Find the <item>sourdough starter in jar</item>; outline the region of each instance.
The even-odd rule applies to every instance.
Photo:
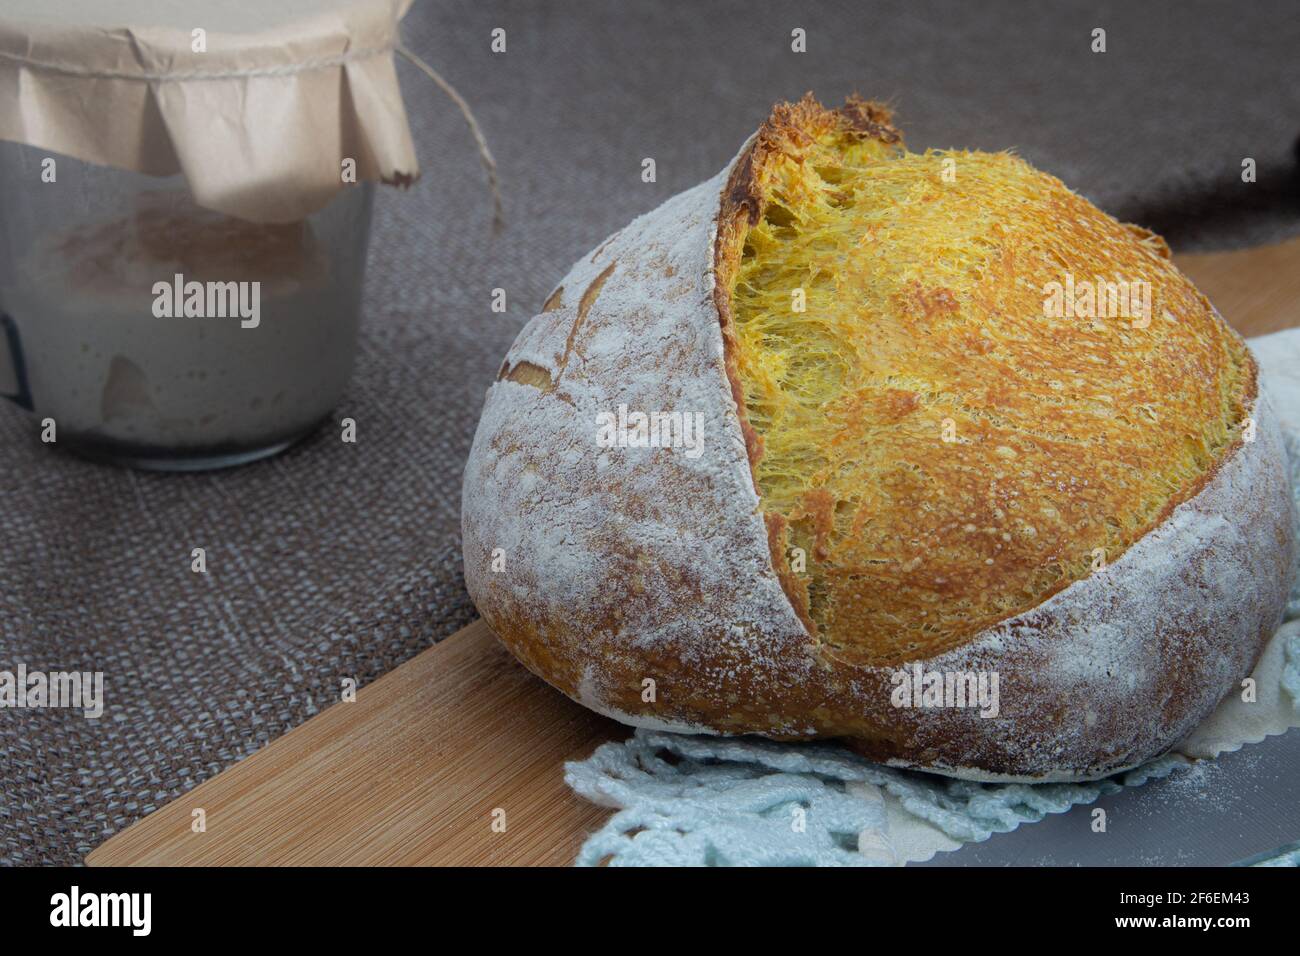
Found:
[[[57,424],[58,438],[84,453],[158,467],[203,467],[249,460],[279,450],[314,426],[338,401],[350,376],[357,333],[363,261],[364,239],[370,197],[361,186],[309,220],[285,225],[252,223],[198,208],[181,192],[140,193],[135,214],[45,236],[26,256],[5,305],[19,326],[33,405]],[[183,292],[221,282],[222,296],[201,300],[222,314],[185,315],[172,291],[179,281]],[[362,232],[330,243],[328,232]]]

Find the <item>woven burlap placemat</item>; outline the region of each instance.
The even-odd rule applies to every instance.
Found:
[[[440,69],[472,103],[499,161],[509,227],[493,239],[490,205],[470,137],[455,109],[415,72],[400,66],[424,178],[406,194],[384,189],[378,201],[366,291],[363,341],[354,381],[336,416],[357,420],[358,442],[344,445],[333,423],[279,458],[227,472],[181,476],[138,473],[86,463],[40,444],[33,421],[14,407],[0,407],[0,668],[103,671],[107,709],[98,721],[64,710],[0,710],[0,864],[74,863],[112,834],[337,701],[344,677],[365,684],[471,620],[473,611],[461,583],[458,530],[461,473],[486,387],[511,340],[573,260],[634,216],[721,169],[774,101],[814,90],[828,103],[854,91],[891,100],[912,146],[1012,147],[1118,215],[1164,231],[1178,248],[1225,246],[1275,240],[1299,231],[1294,146],[1300,123],[1297,23],[1284,4],[1157,4],[1096,14],[1084,5],[1033,14],[993,5],[714,3],[568,3],[548,6],[460,0],[416,5],[405,22],[406,45]],[[1239,169],[1244,156],[1256,158],[1260,182],[1243,187]],[[190,572],[193,547],[206,548],[208,574]],[[1107,29],[1107,54],[1090,52],[1090,32]],[[807,30],[807,53],[789,50],[795,27]],[[491,31],[506,29],[506,53],[490,52]],[[490,310],[495,288],[506,290],[507,313]],[[657,182],[640,179],[646,157],[656,160]]]

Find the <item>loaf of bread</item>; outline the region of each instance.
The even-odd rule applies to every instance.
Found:
[[[1279,621],[1296,562],[1292,506],[1279,427],[1257,390],[1256,366],[1245,345],[1174,265],[1158,236],[1119,222],[1010,153],[907,152],[886,108],[854,98],[832,111],[808,99],[779,106],[723,172],[634,221],[576,264],[517,338],[489,391],[464,478],[463,531],[466,584],[482,616],[526,667],[585,706],[637,726],[785,739],[841,738],[879,762],[980,779],[1067,780],[1100,777],[1159,755],[1189,733],[1249,673]]]

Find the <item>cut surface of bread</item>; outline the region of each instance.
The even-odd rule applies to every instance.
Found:
[[[1255,387],[1255,367],[1244,345],[1170,261],[1162,240],[1106,215],[1056,180],[1008,153],[905,151],[884,107],[855,100],[832,112],[807,99],[777,108],[731,179],[715,255],[727,360],[777,573],[796,611],[824,650],[852,663],[891,664],[945,652],[1105,567],[1200,489],[1239,436]]]

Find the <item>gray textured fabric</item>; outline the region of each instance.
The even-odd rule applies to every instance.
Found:
[[[343,445],[329,427],[277,459],[224,473],[164,477],[87,464],[42,446],[30,417],[6,405],[0,414],[0,667],[104,671],[108,711],[96,722],[66,711],[0,711],[0,863],[76,862],[107,837],[336,701],[341,677],[367,682],[465,624],[474,614],[461,584],[458,531],[460,476],[485,389],[515,333],[574,259],[636,215],[716,172],[777,100],[813,90],[828,103],[855,91],[892,102],[911,145],[1017,150],[1123,218],[1160,229],[1178,249],[1271,241],[1300,231],[1294,148],[1300,128],[1300,28],[1293,3],[1213,4],[992,5],[573,2],[548,5],[460,0],[417,4],[406,20],[406,44],[441,70],[473,104],[500,164],[509,228],[492,238],[489,203],[470,137],[456,111],[420,74],[400,66],[425,178],[405,194],[385,189],[378,201],[366,295],[362,351],[351,390],[337,413],[358,421],[359,444]],[[206,547],[210,573],[191,574],[188,553]],[[1258,160],[1259,183],[1240,184],[1242,157]],[[1088,52],[1094,26],[1107,28],[1108,53]],[[807,29],[808,53],[790,53],[790,30]],[[488,52],[494,27],[507,29],[507,53]],[[507,290],[508,313],[490,312],[491,289]],[[642,158],[656,159],[658,182],[641,183]]]

